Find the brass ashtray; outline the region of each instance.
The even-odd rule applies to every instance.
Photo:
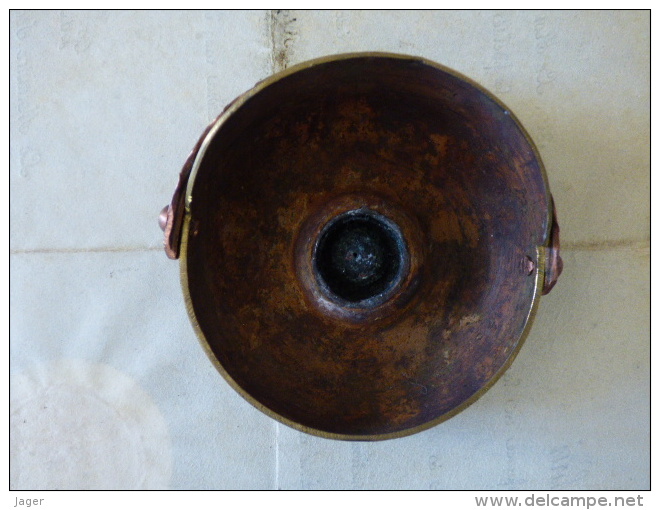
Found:
[[[389,54],[367,53],[334,56],[300,64],[265,80],[232,102],[204,133],[185,165],[172,202],[160,215],[169,257],[180,258],[181,278],[190,317],[203,346],[225,379],[248,401],[272,417],[305,432],[338,439],[384,439],[416,433],[449,418],[472,403],[499,378],[520,350],[542,293],[550,291],[561,271],[557,222],[544,169],[534,144],[510,110],[479,85],[451,70],[420,58]]]

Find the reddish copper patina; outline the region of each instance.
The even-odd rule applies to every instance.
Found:
[[[529,137],[509,111],[482,88],[451,71],[420,59],[390,55],[347,55],[305,64],[258,85],[222,114],[190,156],[165,221],[167,254],[176,258],[181,244],[183,281],[193,321],[223,375],[253,404],[284,422],[310,432],[337,438],[380,439],[413,433],[455,414],[488,388],[506,368],[518,351],[542,289],[550,291],[561,269],[556,217],[541,161]]]

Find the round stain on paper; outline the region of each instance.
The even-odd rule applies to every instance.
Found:
[[[67,360],[37,366],[10,379],[10,488],[19,490],[56,489],[164,489],[169,483],[172,467],[171,445],[165,420],[147,393],[130,377],[109,366],[74,360]]]

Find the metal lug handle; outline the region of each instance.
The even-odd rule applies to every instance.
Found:
[[[552,200],[553,213],[550,234],[550,243],[545,251],[546,255],[545,266],[544,284],[542,294],[546,295],[552,290],[563,270],[563,261],[560,255],[560,241],[559,237],[560,229],[557,219],[556,208],[554,204],[554,200]]]
[[[180,173],[179,180],[174,192],[171,202],[161,210],[158,221],[160,227],[164,233],[164,247],[166,255],[171,259],[179,259],[180,246],[185,210],[185,194],[189,178],[196,158],[202,144],[206,136],[215,122],[214,120],[205,130],[186,160]]]

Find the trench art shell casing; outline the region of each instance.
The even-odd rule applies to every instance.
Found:
[[[534,144],[512,113],[486,90],[458,73],[424,59],[391,54],[369,53],[334,56],[300,64],[261,82],[237,99],[207,128],[185,164],[173,199],[159,217],[169,258],[180,258],[181,279],[190,318],[205,350],[223,376],[248,401],[272,417],[305,432],[338,439],[386,439],[418,432],[453,416],[481,396],[508,367],[522,345],[542,293],[548,293],[560,274],[559,229],[543,165]]]

